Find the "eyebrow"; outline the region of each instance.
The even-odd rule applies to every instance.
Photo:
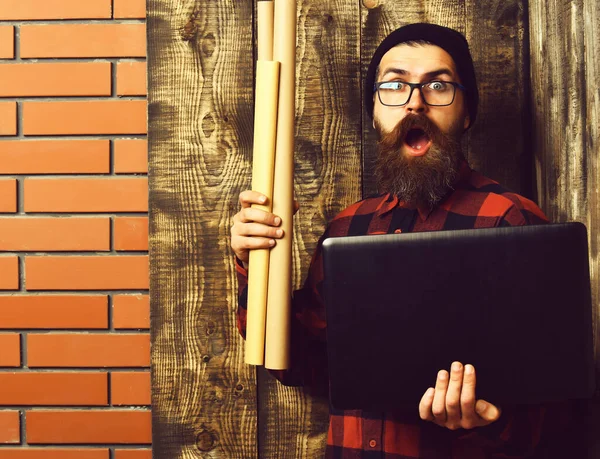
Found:
[[[442,75],[446,75],[451,77],[455,77],[453,73],[450,69],[446,68],[441,68],[421,75],[426,78],[433,78]],[[388,68],[381,76],[380,78],[383,78],[390,73],[393,73],[401,75],[410,75],[410,72],[400,68]]]

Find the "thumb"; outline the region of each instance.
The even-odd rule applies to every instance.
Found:
[[[478,400],[475,407],[475,410],[480,417],[484,420],[490,423],[496,421],[500,417],[501,411],[499,408],[490,403],[483,400]]]

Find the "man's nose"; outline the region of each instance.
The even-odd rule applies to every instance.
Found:
[[[422,95],[421,88],[417,87],[413,91],[408,102],[407,101],[406,107],[408,111],[420,113],[426,110],[427,105],[426,105]]]

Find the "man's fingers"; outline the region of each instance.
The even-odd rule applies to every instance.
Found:
[[[425,393],[422,398],[419,404],[419,413],[422,420],[433,421],[434,419],[432,412],[432,406],[435,392],[434,388],[429,388]]]
[[[432,413],[435,419],[435,422],[439,424],[444,424],[446,421],[446,396],[448,385],[448,372],[444,370],[440,370],[436,381],[434,398],[432,405]]]
[[[249,223],[253,222],[271,226],[279,226],[281,223],[281,218],[274,215],[274,214],[258,209],[248,208],[244,208],[236,215],[241,223]]]
[[[453,362],[450,373],[450,380],[448,386],[446,397],[446,403],[447,427],[453,430],[458,429],[460,426],[461,415],[460,404],[461,394],[463,379],[463,365],[459,362]]]
[[[464,374],[461,395],[461,423],[463,428],[470,429],[478,425],[479,417],[475,411],[476,393],[475,395],[476,381],[475,368],[469,364],[464,366]]]
[[[246,208],[251,206],[253,204],[259,204],[264,205],[267,201],[267,197],[260,193],[255,191],[247,190],[240,193],[239,198],[239,202],[242,208]]]
[[[500,417],[501,413],[501,409],[492,404],[483,400],[478,400],[476,403],[475,409],[480,418],[485,421],[486,424],[496,421]]]
[[[236,225],[236,235],[247,237],[254,237],[259,236],[269,238],[274,238],[278,239],[282,238],[284,233],[282,229],[280,228],[273,227],[258,223],[247,223],[243,224]]]
[[[274,239],[261,237],[247,237],[245,238],[240,238],[240,240],[233,249],[236,253],[244,251],[246,252],[250,250],[261,249],[266,249],[271,248],[276,245],[276,241]],[[248,261],[242,258],[240,258],[244,261]]]

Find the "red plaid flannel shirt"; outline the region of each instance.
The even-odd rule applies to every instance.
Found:
[[[303,288],[295,292],[293,301],[292,346],[292,369],[270,372],[285,385],[305,385],[311,392],[325,395],[327,391],[327,361],[325,341],[326,322],[322,292],[323,275],[320,243],[327,237],[481,228],[547,223],[547,219],[542,212],[532,201],[508,191],[495,182],[470,169],[466,161],[461,164],[459,177],[452,192],[435,208],[410,208],[389,193],[359,201],[336,216],[328,226],[318,245]],[[557,449],[547,450],[540,442],[543,433],[545,437],[564,436],[573,414],[570,402],[540,406],[522,406],[504,407],[500,419],[491,425],[470,430],[452,431],[418,419],[418,406],[414,413],[347,411],[337,410],[330,406],[330,423],[325,457],[330,458],[376,458],[397,459],[412,458],[435,459],[462,459],[548,457],[575,458],[573,445],[569,446],[568,453],[559,453]],[[246,314],[247,272],[237,259],[239,287],[238,329],[245,338]]]

